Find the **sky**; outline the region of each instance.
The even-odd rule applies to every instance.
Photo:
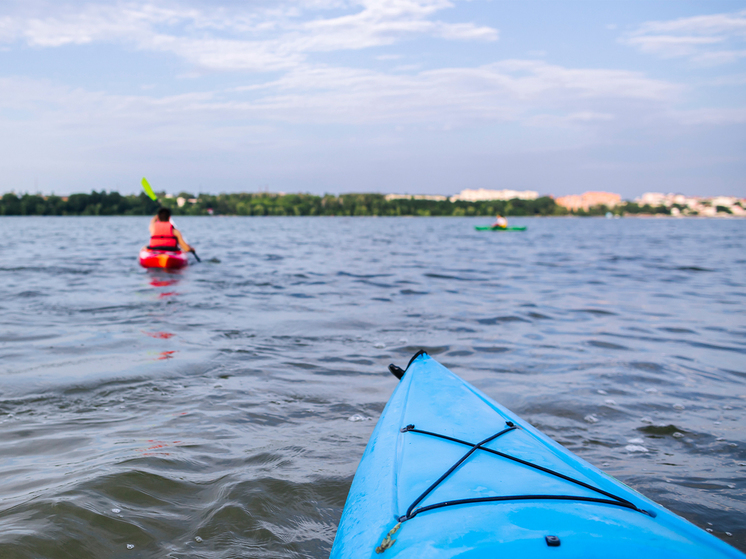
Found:
[[[156,190],[174,193],[269,192],[453,194],[467,188],[532,190],[557,196],[599,189],[618,193],[628,200],[650,191],[704,196],[731,195],[746,197],[746,1],[624,0],[277,0],[71,1],[3,0],[0,4],[0,191],[67,194],[102,189],[136,194],[145,175]]]

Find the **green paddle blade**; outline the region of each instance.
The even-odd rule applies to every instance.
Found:
[[[157,197],[155,193],[153,191],[147,180],[143,177],[142,181],[142,185],[145,192],[152,200],[157,201]]]

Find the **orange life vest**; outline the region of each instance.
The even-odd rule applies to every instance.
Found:
[[[178,241],[173,232],[174,230],[172,225],[170,222],[156,221],[154,223],[154,230],[150,240],[149,247],[152,248],[175,249],[178,247]]]

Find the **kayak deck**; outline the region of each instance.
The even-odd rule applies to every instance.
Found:
[[[424,353],[413,359],[389,401],[371,437],[353,481],[331,553],[332,559],[448,557],[527,557],[618,558],[641,557],[713,558],[746,556],[588,464],[456,376]]]
[[[139,261],[140,265],[146,268],[173,269],[180,269],[188,266],[188,258],[187,254],[181,251],[157,250],[143,247],[139,254]]]

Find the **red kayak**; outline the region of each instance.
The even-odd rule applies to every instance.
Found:
[[[140,265],[146,268],[176,269],[185,268],[188,264],[188,260],[187,253],[180,251],[151,249],[147,247],[143,247],[139,254],[139,259]]]

